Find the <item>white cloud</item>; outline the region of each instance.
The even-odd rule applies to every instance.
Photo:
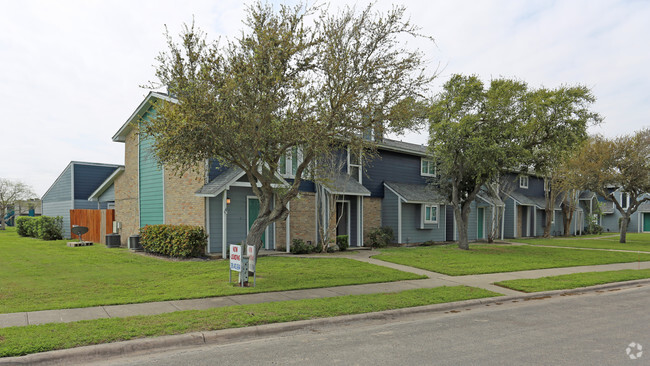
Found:
[[[0,53],[3,57],[0,69],[0,124],[3,158],[0,168],[0,176],[24,180],[42,195],[71,159],[123,164],[123,145],[109,140],[147,93],[138,86],[154,78],[153,67],[156,54],[165,49],[164,24],[168,24],[171,35],[179,34],[181,23],[194,21],[213,38],[238,35],[243,26],[244,5],[238,1],[203,1],[181,2],[169,0],[147,1],[22,1],[0,0]],[[436,44],[420,41],[414,43],[430,57],[434,68],[438,63],[445,67],[436,85],[442,84],[452,73],[479,74],[484,80],[501,76],[521,78],[534,86],[544,85],[552,88],[561,84],[584,84],[592,88],[598,100],[594,108],[606,117],[606,123],[592,131],[611,136],[630,132],[649,125],[646,112],[649,102],[650,78],[646,68],[650,63],[650,52],[646,38],[650,31],[650,2],[576,1],[423,1],[402,1],[413,22],[423,27],[423,32],[436,38]],[[425,131],[422,135],[410,134],[403,139],[418,143],[426,143]],[[350,2],[333,0],[331,8]],[[387,10],[391,3],[381,2],[377,6]]]

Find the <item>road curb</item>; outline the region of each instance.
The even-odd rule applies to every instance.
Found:
[[[121,356],[134,356],[139,354],[156,350],[164,351],[188,347],[206,345],[273,335],[314,327],[346,324],[357,321],[393,319],[409,315],[447,311],[465,307],[515,301],[547,298],[558,296],[584,293],[617,288],[625,288],[650,284],[650,279],[643,279],[564,290],[559,290],[530,293],[512,296],[503,296],[413,307],[361,314],[348,315],[290,322],[204,332],[198,332],[134,340],[51,351],[23,356],[0,359],[0,365],[59,365],[77,363],[95,362]]]

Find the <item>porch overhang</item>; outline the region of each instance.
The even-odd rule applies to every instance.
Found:
[[[443,196],[433,190],[429,185],[423,184],[395,183],[397,182],[384,182],[384,186],[397,195],[404,203],[417,204],[428,204],[432,203],[437,204],[448,204],[448,203]]]

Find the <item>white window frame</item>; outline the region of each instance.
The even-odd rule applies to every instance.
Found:
[[[626,192],[621,192],[621,203],[620,201],[621,208],[626,209],[628,209],[630,205],[630,194],[629,194]]]
[[[289,152],[294,148],[291,148],[283,155],[285,159],[285,172],[280,171],[281,167],[280,165],[278,168],[280,175],[284,178],[295,178],[295,175],[293,171],[293,162],[294,154]],[[296,152],[297,162],[297,166],[299,166],[303,159],[302,150],[300,147],[297,147]]]
[[[439,205],[435,204],[423,204],[422,207],[422,222],[426,224],[437,224],[439,220],[438,218],[440,210],[439,209]],[[426,217],[426,212],[427,208],[435,208],[436,215],[435,216],[435,220],[427,220]]]
[[[520,176],[519,179],[519,187],[524,189],[528,189],[529,187],[529,177],[527,176]]]
[[[347,165],[348,175],[352,175],[352,169],[353,167],[358,168],[358,175],[356,179],[359,183],[363,183],[362,180],[362,158],[361,154],[359,154],[358,159],[359,164],[352,164],[352,162],[350,149],[348,146],[347,153]]]
[[[437,174],[437,168],[432,159],[421,158],[420,172],[421,176],[435,177]],[[433,173],[429,173],[430,169],[427,169],[427,170],[426,174],[424,171],[424,167],[425,163],[427,163],[429,168],[431,167],[433,168]]]

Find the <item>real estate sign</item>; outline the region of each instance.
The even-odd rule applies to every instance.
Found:
[[[230,245],[230,269],[234,271],[240,272],[242,263],[241,262],[242,253],[241,246],[239,245]]]
[[[255,272],[255,247],[253,246],[247,246],[247,255],[249,258],[249,271],[251,272]]]

